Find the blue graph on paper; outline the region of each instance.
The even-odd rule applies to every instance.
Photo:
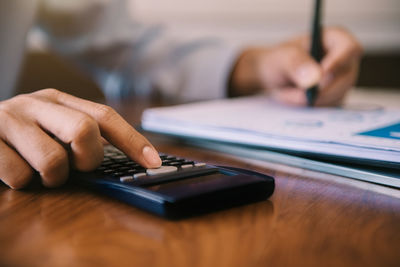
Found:
[[[395,123],[397,124],[390,125],[385,127],[379,128],[372,130],[360,133],[358,134],[361,135],[370,136],[384,138],[395,139],[400,140],[400,123]]]

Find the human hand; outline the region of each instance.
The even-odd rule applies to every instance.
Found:
[[[323,45],[325,54],[321,62],[317,63],[309,54],[310,41],[309,36],[301,36],[292,40],[270,48],[251,48],[244,51],[239,58],[233,70],[230,82],[230,95],[235,96],[246,95],[262,91],[268,91],[272,97],[286,104],[303,106],[307,104],[305,90],[315,85],[319,85],[319,90],[315,105],[319,106],[336,105],[340,104],[349,90],[355,83],[357,79],[362,49],[358,41],[348,32],[340,28],[328,28],[323,31]]]
[[[137,132],[119,115],[110,107],[85,100],[60,92],[54,89],[46,89],[30,94],[20,95],[5,101],[0,102],[0,179],[9,186],[16,189],[24,187],[31,179],[35,170],[39,173],[43,184],[48,187],[54,187],[63,184],[68,177],[69,169],[73,168],[82,171],[89,171],[95,169],[103,160],[103,138],[124,152],[131,158],[146,168],[153,168],[161,166],[161,161],[155,149],[148,140]]]

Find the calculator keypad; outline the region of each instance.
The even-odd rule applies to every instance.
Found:
[[[162,161],[162,165],[160,168],[152,169],[147,169],[141,166],[137,163],[129,159],[123,152],[112,146],[105,146],[104,151],[104,159],[100,167],[95,172],[118,179],[121,183],[129,183],[142,178],[150,178],[154,176],[166,175],[177,172],[182,170],[186,171],[192,169],[197,169],[201,167],[206,167],[206,163],[198,163],[188,160],[160,153],[160,157]]]

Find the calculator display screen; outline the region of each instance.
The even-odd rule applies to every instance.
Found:
[[[215,180],[221,178],[221,174],[217,172],[217,174],[208,175],[191,178],[185,179],[180,180],[167,183],[160,184],[147,187],[147,189],[154,191],[161,192],[169,189],[178,187],[184,185],[185,187],[188,186],[196,186],[200,184],[204,184],[211,183]]]
[[[177,181],[155,185],[150,186],[145,188],[148,190],[171,196],[176,197],[186,197],[194,195],[203,192],[217,189],[222,188],[226,188],[239,183],[246,184],[246,179],[241,179],[241,175],[235,175],[231,176],[220,173],[215,173],[215,174],[200,176],[192,178],[184,179]]]

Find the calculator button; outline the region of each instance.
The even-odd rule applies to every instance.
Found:
[[[187,164],[179,166],[183,169],[186,169],[193,168],[193,165],[191,164]]]
[[[107,152],[106,154],[105,152],[105,157],[108,158],[112,158],[118,156],[119,156],[119,154],[112,152]]]
[[[137,173],[133,175],[133,178],[136,179],[146,176],[146,173],[142,172],[141,173]]]
[[[195,163],[194,166],[197,167],[202,167],[206,166],[206,163]]]
[[[115,169],[123,166],[119,164],[112,164],[114,165],[110,165],[109,168],[111,168]]]
[[[138,173],[141,171],[133,169],[130,169],[125,172],[128,174],[133,174]]]
[[[182,165],[182,163],[178,162],[171,162],[164,165],[169,166],[174,166],[178,167]]]
[[[120,177],[120,181],[123,183],[131,182],[135,180],[134,179],[133,176],[122,176],[124,177]]]
[[[123,159],[115,160],[115,162],[121,164],[125,164],[130,161],[129,159],[125,158]]]
[[[111,174],[116,177],[119,177],[125,174],[122,172],[117,171]]]
[[[147,169],[147,174],[151,176],[152,175],[156,175],[170,173],[175,172],[179,169],[177,167],[173,166],[161,166],[160,168],[154,169]]]
[[[103,161],[101,165],[102,166],[107,167],[114,164],[112,161]]]
[[[139,167],[140,165],[134,162],[130,161],[128,162],[127,162],[123,165],[127,166],[134,167]]]

